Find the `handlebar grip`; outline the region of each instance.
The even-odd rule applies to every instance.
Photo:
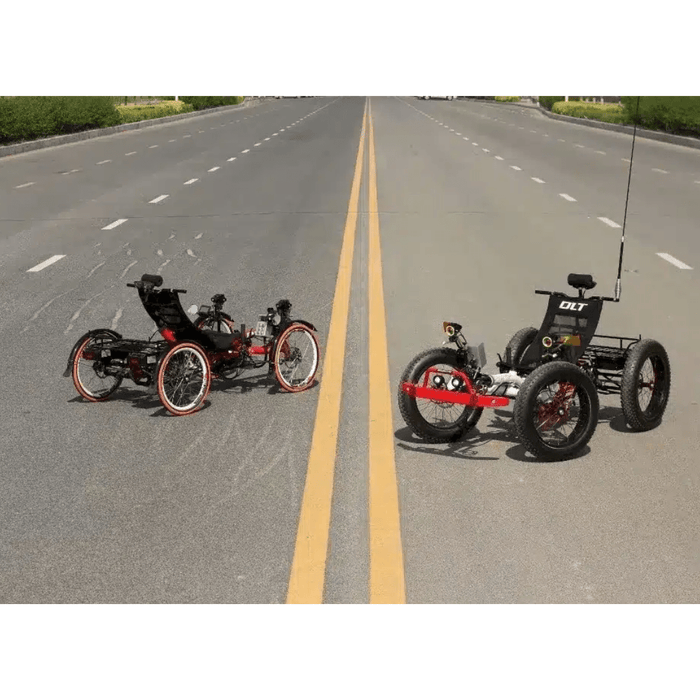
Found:
[[[127,287],[135,288],[137,286],[133,283],[127,283]]]
[[[187,292],[186,290],[182,289],[173,289],[172,291],[175,293],[179,293],[186,294]]]
[[[551,295],[551,293],[550,291],[542,290],[535,290],[535,292],[536,294]]]

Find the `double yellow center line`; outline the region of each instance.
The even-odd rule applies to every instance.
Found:
[[[366,137],[368,132],[369,248],[368,272],[369,276],[369,476],[369,540],[370,562],[369,598],[371,603],[405,603],[405,588],[393,436],[391,385],[389,380],[385,309],[384,303],[373,125],[369,100],[365,107],[344,233],[318,404],[287,598],[287,603],[322,603],[328,550],[335,465],[340,417],[342,386],[353,260]]]

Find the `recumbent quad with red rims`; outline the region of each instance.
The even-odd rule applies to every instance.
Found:
[[[416,435],[431,443],[456,441],[466,435],[477,423],[484,408],[502,407],[515,400],[513,415],[518,437],[529,452],[544,461],[565,460],[579,452],[590,440],[598,423],[599,394],[619,394],[625,420],[634,431],[650,430],[660,424],[669,399],[671,373],[668,355],[663,346],[656,340],[595,334],[604,301],[619,301],[615,298],[595,296],[585,297],[585,292],[597,286],[591,275],[569,274],[567,283],[579,291],[577,297],[558,292],[535,290],[539,294],[549,295],[549,303],[540,329],[529,327],[519,330],[508,343],[497,365],[500,374],[490,375],[481,372],[486,363],[484,345],[469,346],[458,323],[444,322],[443,328],[454,348],[442,347],[428,350],[416,356],[405,370],[400,382],[398,400],[401,415]],[[614,344],[593,344],[594,339],[618,342]]]
[[[173,415],[188,415],[200,409],[209,392],[212,379],[232,379],[245,370],[256,369],[268,364],[268,374],[274,374],[282,389],[289,392],[303,391],[311,386],[319,364],[319,348],[316,328],[309,322],[290,318],[291,303],[284,298],[261,316],[254,329],[235,329],[232,318],[222,310],[225,297],[221,293],[212,297],[213,306],[191,307],[189,311],[198,315],[194,323],[181,307],[179,296],[187,290],[162,288],[162,276],[144,274],[140,280],[126,286],[137,288],[143,307],[156,324],[157,330],[148,341],[127,339],[112,329],[94,329],[83,335],[72,348],[64,376],[71,376],[79,394],[91,402],[105,401],[127,378],[140,386],[155,387],[162,405]],[[154,339],[157,332],[163,339]]]

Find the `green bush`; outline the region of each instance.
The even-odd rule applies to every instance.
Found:
[[[666,97],[642,96],[639,100],[639,111],[637,115],[637,97],[622,97],[622,102],[628,116],[629,121],[645,128],[661,130],[690,135],[700,135],[700,97],[670,96]]]
[[[120,123],[120,117],[110,97],[8,97],[0,99],[0,143],[5,143],[77,132],[83,130],[113,126]]]
[[[190,112],[194,111],[194,107],[190,104],[174,101],[164,102],[153,105],[141,105],[119,106],[117,108],[121,118],[121,123],[130,123],[140,121],[147,119],[152,119]]]
[[[613,104],[597,103],[581,101],[560,101],[555,103],[550,107],[553,113],[582,118],[594,119],[611,123],[616,123],[620,124],[629,123],[625,108],[619,105]]]
[[[564,100],[564,96],[539,96],[539,104],[547,110],[551,111],[554,103]]]
[[[519,97],[521,96],[497,96],[494,98],[496,101],[503,102],[519,102],[521,98]]]
[[[192,105],[194,109],[198,110],[213,107],[238,104],[243,101],[244,97],[208,97],[200,96],[186,97],[179,97],[184,102]]]

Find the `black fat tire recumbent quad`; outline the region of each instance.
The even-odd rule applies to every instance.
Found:
[[[572,458],[589,442],[597,426],[599,409],[599,394],[620,394],[624,419],[635,432],[649,430],[660,424],[669,399],[671,372],[667,352],[657,340],[595,335],[604,301],[616,301],[606,297],[585,297],[585,291],[597,286],[590,275],[570,274],[567,282],[578,291],[578,297],[572,297],[561,292],[535,291],[551,297],[540,329],[525,327],[513,335],[498,363],[499,374],[489,375],[481,371],[486,364],[484,346],[469,346],[458,323],[446,322],[442,326],[456,348],[441,347],[422,352],[410,362],[400,381],[398,400],[401,415],[416,435],[431,443],[456,441],[463,437],[477,424],[484,408],[504,406],[515,399],[513,415],[518,437],[528,451],[542,460],[551,461]],[[594,339],[606,340],[609,344],[593,344]]]

